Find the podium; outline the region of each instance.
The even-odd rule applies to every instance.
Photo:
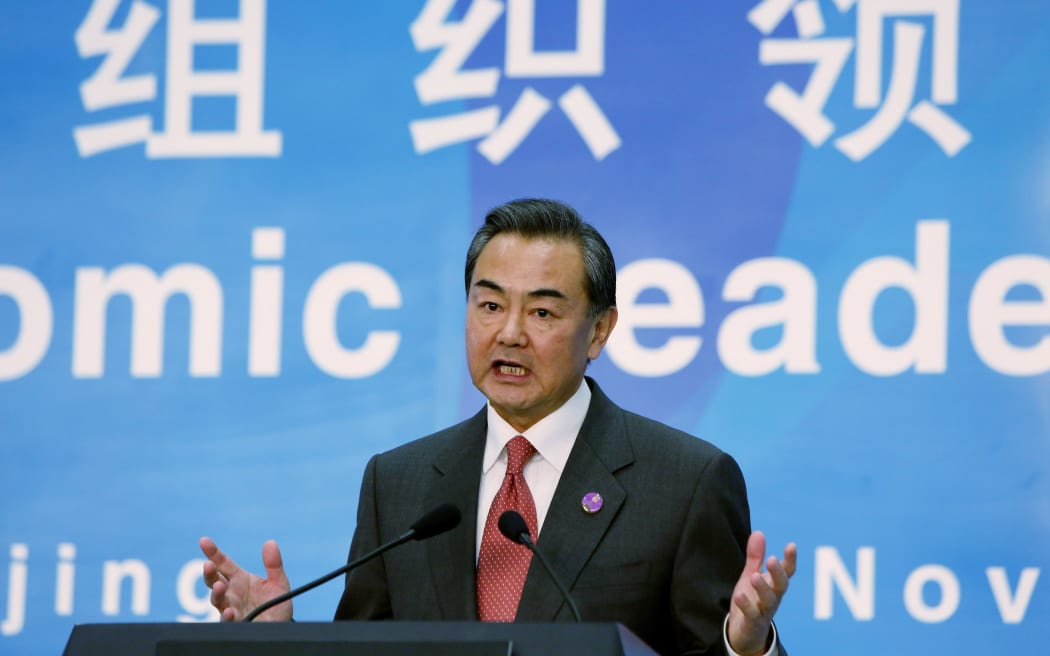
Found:
[[[74,626],[63,656],[83,656],[103,654],[107,656],[285,656],[293,655],[328,656],[655,656],[655,652],[623,625],[610,623],[515,623],[377,621],[369,622],[267,623],[252,624],[236,623],[179,624],[175,623],[87,624]]]

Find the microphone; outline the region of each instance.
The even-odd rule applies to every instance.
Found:
[[[460,510],[454,505],[446,503],[436,507],[421,517],[404,533],[395,539],[380,546],[361,557],[317,579],[295,589],[291,590],[261,604],[244,617],[244,622],[250,622],[263,612],[314,588],[332,579],[344,574],[393,548],[411,540],[424,540],[446,532],[458,526],[461,520]]]
[[[514,510],[507,510],[499,516],[498,527],[501,533],[508,539],[516,543],[524,545],[538,557],[542,565],[563,596],[577,622],[582,622],[579,611],[574,601],[566,588],[555,574],[553,569],[541,551],[536,547],[531,538],[528,526],[520,514]]]

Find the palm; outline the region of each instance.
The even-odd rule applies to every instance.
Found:
[[[211,602],[220,611],[223,621],[239,621],[258,606],[288,591],[290,587],[284,571],[279,549],[274,541],[268,541],[263,548],[263,563],[267,574],[266,579],[242,569],[228,557],[208,538],[202,538],[200,542],[201,549],[208,558],[203,567],[205,584],[212,590]],[[290,601],[267,610],[255,619],[261,621],[289,621],[292,616],[292,605]]]
[[[288,591],[288,585],[286,580],[278,581],[260,577],[251,573],[242,570],[240,575],[228,579],[229,588],[226,594],[231,606],[250,612],[260,605]],[[291,617],[291,602],[289,601],[263,612],[255,620],[260,621],[288,621]],[[246,613],[242,612],[236,619],[242,619]]]

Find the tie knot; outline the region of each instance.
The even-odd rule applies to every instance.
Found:
[[[514,475],[520,475],[525,465],[533,455],[537,453],[535,447],[523,436],[519,435],[512,439],[506,446],[508,456],[507,461],[507,474]]]

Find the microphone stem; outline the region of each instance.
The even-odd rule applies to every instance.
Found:
[[[411,529],[393,541],[382,545],[361,557],[337,569],[322,577],[280,595],[261,604],[244,617],[243,622],[251,622],[259,615],[267,610],[333,579],[392,548],[404,543],[413,538],[415,534],[415,529]]]
[[[574,617],[577,622],[582,622],[581,616],[577,607],[572,597],[562,583],[559,578],[554,575],[554,571],[549,562],[540,550],[536,547],[527,533],[523,533],[520,537],[521,543],[526,546],[538,557],[569,606]]]

